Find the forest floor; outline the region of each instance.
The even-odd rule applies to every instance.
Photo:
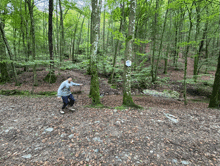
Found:
[[[122,93],[121,88],[116,89],[112,89],[105,78],[100,78],[100,93],[105,95],[101,99],[102,104],[107,108],[96,108],[86,107],[92,102],[88,97],[90,85],[90,76],[85,75],[82,71],[72,70],[61,71],[56,83],[50,85],[42,81],[48,72],[44,71],[38,71],[39,86],[35,88],[34,92],[47,91],[57,91],[60,84],[68,76],[73,76],[73,81],[77,83],[83,83],[82,94],[75,94],[77,111],[60,115],[58,111],[62,105],[55,96],[46,97],[28,96],[8,96],[0,95],[0,165],[218,165],[220,162],[220,111],[216,109],[208,109],[208,103],[188,101],[187,107],[182,101],[158,97],[148,96],[138,94],[133,96],[134,102],[144,108],[140,110],[134,109],[120,109],[116,107],[122,105]],[[8,83],[0,86],[0,89],[5,89],[32,90],[33,72],[26,72],[19,75],[19,79],[23,84],[16,88],[13,83]],[[182,71],[167,72],[174,78],[178,75],[182,78]],[[79,87],[75,87],[74,92],[80,91]],[[177,86],[173,86],[173,91]],[[194,96],[188,96],[194,98]]]

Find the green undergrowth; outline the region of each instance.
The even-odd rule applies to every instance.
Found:
[[[204,103],[209,103],[209,99],[199,100],[201,99],[188,99],[191,101],[197,103],[199,102]]]
[[[13,96],[11,95],[26,96],[40,96],[38,97],[43,96],[54,96],[58,93],[56,91],[52,91],[40,92],[31,94],[31,92],[26,90],[25,91],[17,90],[0,90],[0,95]]]
[[[57,78],[57,77],[53,72],[49,72],[45,78],[43,80],[46,82],[51,84],[56,82]],[[51,74],[50,75],[50,73],[51,73]]]
[[[138,105],[130,106],[121,105],[122,106],[120,106],[115,107],[115,109],[120,110],[131,109],[129,108],[134,109],[142,109],[144,108]]]

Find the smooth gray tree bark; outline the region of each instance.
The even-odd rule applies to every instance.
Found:
[[[136,0],[130,0],[130,6],[129,23],[128,32],[128,36],[126,40],[126,45],[124,57],[124,64],[123,81],[123,105],[125,106],[138,107],[133,101],[131,94],[131,66],[126,66],[126,61],[132,61],[133,57],[133,46],[134,38],[135,26],[136,4]]]

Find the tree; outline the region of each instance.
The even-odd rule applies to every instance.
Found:
[[[50,57],[50,71],[46,77],[45,77],[44,81],[51,83],[55,83],[56,82],[56,78],[54,69],[54,65],[53,50],[53,0],[49,0],[49,17],[48,36],[49,49]]]
[[[28,62],[29,61],[30,53],[30,47],[31,43],[30,38],[29,27],[28,29],[29,25],[28,27],[29,21],[29,20],[27,12],[27,1],[29,0],[25,0],[25,29],[26,33],[25,34],[26,44],[27,42],[26,47],[26,54],[25,61]],[[24,69],[26,72],[28,70],[26,66]]]
[[[60,64],[62,62],[62,58],[64,54],[64,33],[63,18],[63,14],[61,0],[59,0],[59,4],[60,14]]]
[[[133,58],[133,43],[134,39],[135,23],[136,5],[136,0],[130,0],[130,6],[129,23],[128,32],[128,36],[126,40],[126,45],[124,57],[124,64],[123,81],[123,105],[128,106],[137,107],[139,106],[135,105],[131,96],[131,66],[126,66],[126,61],[131,61]]]
[[[33,12],[34,4],[34,0],[32,1],[33,0],[28,0],[27,3],[28,3],[29,11],[31,22],[31,28],[32,44],[32,48],[33,60],[35,60],[36,56],[36,51],[35,36],[35,28],[34,19]],[[37,86],[38,84],[36,69],[37,65],[35,63],[33,68],[34,78],[34,86]],[[32,91],[33,93],[33,88]]]
[[[219,106],[220,102],[220,92],[219,94],[220,86],[220,51],[219,49],[218,63],[215,75],[215,78],[213,87],[212,94],[210,99],[209,106],[207,107],[211,108],[214,108],[218,106]],[[220,25],[220,18],[219,19],[219,27]],[[220,17],[220,15],[218,16]]]
[[[154,78],[155,76],[154,80],[156,80],[158,71],[158,66],[160,59],[162,49],[163,39],[164,33],[166,28],[167,16],[169,11],[168,7],[165,14],[165,17],[163,27],[162,33],[160,41],[159,52],[158,59],[156,65],[155,73]],[[170,1],[171,0],[168,0],[168,6],[170,2]]]
[[[91,40],[92,45],[91,48],[91,55],[90,59],[91,63],[91,79],[90,92],[90,96],[92,99],[92,104],[96,105],[101,104],[100,100],[99,81],[97,67],[97,54],[99,38],[100,19],[101,8],[102,0],[92,0],[92,11],[91,18],[92,16],[91,31],[91,35],[92,33]]]
[[[187,105],[186,91],[187,87],[186,89],[186,84],[187,68],[187,59],[189,51],[190,46],[190,42],[192,27],[193,27],[192,18],[192,11],[194,3],[192,3],[190,7],[190,9],[186,4],[187,11],[188,9],[188,14],[190,23],[189,28],[187,39],[186,43],[187,42],[186,48],[184,53],[185,55],[184,54],[185,58],[185,62],[184,77],[184,104]]]
[[[15,67],[13,63],[12,57],[13,57],[11,49],[8,43],[8,41],[5,35],[5,33],[3,28],[3,24],[4,23],[0,22],[0,27],[1,35],[5,44],[5,45],[7,48],[11,62],[11,65],[15,81],[15,86],[19,86],[20,84],[17,78],[17,75]]]
[[[84,15],[83,19],[80,30],[80,36],[78,42],[78,46],[77,51],[78,55],[80,51],[80,46],[82,34],[83,27],[85,18],[85,17]]]
[[[156,80],[154,66],[155,66],[154,62],[156,49],[156,40],[158,28],[157,23],[158,25],[158,12],[159,4],[159,0],[156,0],[155,14],[154,19],[152,25],[153,32],[152,33],[153,50],[152,54],[151,63],[151,70],[152,82],[155,82]]]
[[[220,93],[219,95],[220,85],[220,50],[219,52],[218,62],[217,69],[215,74],[215,78],[213,87],[212,94],[210,100],[208,108],[209,106],[209,108],[213,108],[217,107],[220,103],[219,102],[219,97]]]
[[[109,82],[112,83],[113,83],[113,79],[115,74],[115,69],[116,61],[117,53],[119,45],[119,39],[117,39],[115,47],[115,50],[113,60],[113,65],[111,73],[111,76],[109,78]],[[123,25],[124,15],[125,17],[124,12],[124,3],[122,4],[121,5],[122,10],[121,8],[122,11],[121,14],[120,24],[119,31],[120,34],[123,28]]]
[[[9,81],[9,76],[8,74],[6,61],[7,59],[5,46],[3,38],[3,34],[2,36],[0,32],[0,56],[1,54],[0,59],[0,67],[1,75],[0,82],[4,82],[2,83]],[[0,21],[2,21],[2,28],[4,31],[4,19],[0,17]],[[6,14],[5,10],[6,11],[5,9],[4,12],[3,13],[0,9],[0,16],[2,16]]]
[[[79,16],[75,25],[73,37],[72,50],[72,62],[74,63],[76,61],[75,54],[75,46],[76,36],[78,25],[81,15],[80,13]]]

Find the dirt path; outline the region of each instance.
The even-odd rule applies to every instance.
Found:
[[[90,102],[86,96],[80,95],[78,99],[78,111],[61,115],[57,112],[62,104],[57,101],[55,97],[32,98],[13,96],[0,96],[0,165],[86,165],[171,165],[218,165],[220,162],[220,114],[219,110],[206,109],[207,104],[203,103],[190,103],[186,108],[178,101],[164,99],[151,97],[134,97],[135,102],[143,106],[146,106],[144,110],[124,110],[120,111],[115,109],[98,109],[82,107]],[[121,104],[122,96],[105,96],[101,101],[108,106],[116,106]]]

